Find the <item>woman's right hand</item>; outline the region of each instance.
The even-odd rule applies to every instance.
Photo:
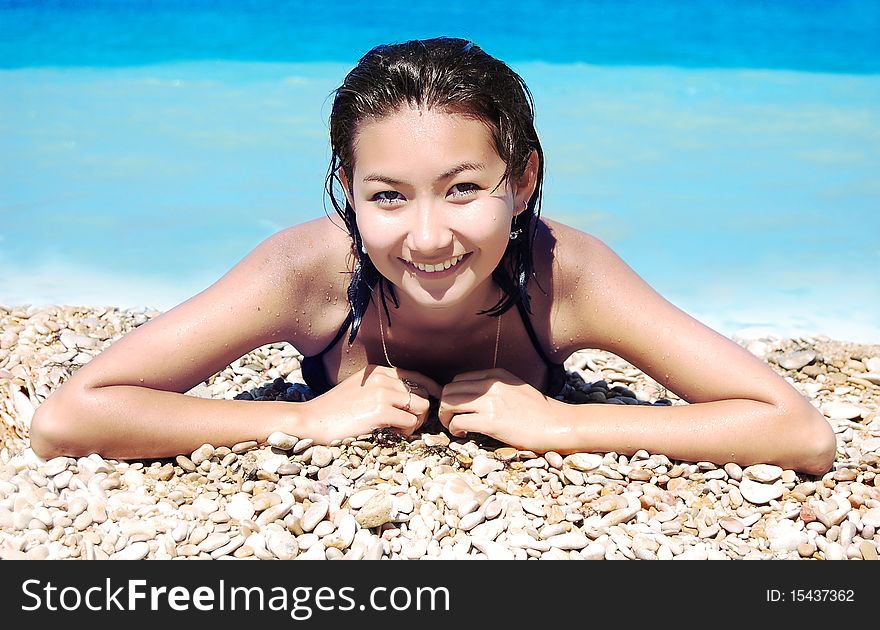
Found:
[[[292,431],[301,437],[310,437],[318,443],[327,444],[334,440],[369,433],[378,428],[390,427],[407,436],[412,435],[427,419],[429,411],[429,396],[439,399],[443,390],[434,380],[418,372],[375,365],[369,365],[363,369],[353,374],[325,393],[309,401],[299,404],[303,406],[302,423],[298,430]]]

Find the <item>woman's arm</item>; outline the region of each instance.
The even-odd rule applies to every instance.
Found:
[[[30,430],[33,449],[42,456],[81,455],[97,452],[110,457],[157,457],[189,452],[205,442],[230,445],[240,441],[265,439],[269,433],[287,426],[289,433],[296,433],[296,419],[291,417],[295,406],[278,403],[255,404],[244,401],[200,399],[182,394],[245,354],[265,344],[292,339],[298,333],[288,325],[295,320],[289,311],[305,293],[298,285],[297,261],[292,261],[290,247],[296,234],[288,230],[267,239],[216,283],[194,297],[127,334],[78,371],[37,408]]]
[[[693,461],[703,460],[748,464],[765,462],[816,474],[828,471],[836,454],[836,439],[826,419],[797,390],[741,346],[703,325],[660,296],[598,238],[573,230],[567,233],[563,251],[567,278],[580,278],[582,290],[576,294],[565,315],[579,346],[610,351],[631,363],[691,405],[667,407],[624,407],[618,408],[571,406],[572,430],[568,438],[571,447],[632,452],[640,448]]]
[[[471,431],[486,434],[513,445],[537,451],[633,453],[640,449],[690,461],[736,462],[740,464],[769,463],[814,474],[824,473],[831,467],[836,453],[836,441],[829,423],[798,391],[745,349],[693,319],[657,294],[602,242],[591,236],[563,226],[553,232],[557,238],[553,278],[555,347],[563,354],[584,348],[597,348],[618,354],[691,405],[670,406],[610,405],[571,405],[547,397],[506,370],[498,369],[462,373],[443,389],[439,417],[455,436]]]

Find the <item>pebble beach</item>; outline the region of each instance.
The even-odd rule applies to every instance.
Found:
[[[158,315],[158,311],[104,307],[0,305],[0,559],[661,559],[877,560],[880,540],[880,344],[855,344],[822,337],[734,339],[791,383],[825,415],[837,436],[837,458],[828,474],[811,476],[767,464],[748,466],[671,460],[662,454],[640,451],[631,456],[612,453],[541,454],[511,448],[482,436],[453,439],[434,418],[409,440],[381,432],[344,439],[327,446],[277,432],[266,443],[210,444],[165,460],[115,461],[95,455],[42,460],[29,447],[28,430],[35,409],[60,384],[122,335]],[[188,393],[199,397],[301,401],[314,395],[302,382],[297,349],[287,344],[274,344],[255,349]],[[585,349],[567,359],[568,384],[561,397],[574,404],[679,405],[684,403],[633,366],[610,353]]]

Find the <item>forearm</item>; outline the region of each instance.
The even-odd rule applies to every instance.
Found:
[[[291,433],[297,430],[301,405],[286,402],[204,399],[177,393],[132,386],[121,385],[83,390],[58,391],[38,408],[31,426],[31,443],[36,452],[45,457],[61,455],[81,456],[96,452],[106,457],[123,459],[167,457],[191,452],[204,443],[220,446],[231,446],[240,442],[254,440],[262,444],[273,431],[282,430]]]
[[[824,417],[805,401],[792,401],[787,405],[777,405],[751,400],[736,399],[674,406],[611,405],[563,405],[566,409],[553,432],[558,452],[614,452],[630,455],[640,449],[687,461],[711,461],[719,464],[734,462],[744,466],[759,463],[773,463],[782,467],[817,474],[827,471],[833,461],[836,446],[833,432]]]

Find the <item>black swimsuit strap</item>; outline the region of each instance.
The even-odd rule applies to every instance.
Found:
[[[336,345],[345,334],[353,318],[350,310],[348,315],[334,338],[319,354],[303,358],[300,363],[302,377],[306,384],[315,392],[320,395],[330,390],[334,386],[330,382],[327,373],[326,368],[323,363],[323,357],[332,347]]]
[[[319,359],[340,341],[348,329],[353,319],[353,315],[351,311],[349,311],[348,315],[331,342],[318,354],[309,358]]]
[[[518,309],[527,333],[537,352],[544,362],[550,366],[554,367],[563,365],[564,364],[554,362],[545,354],[533,328],[529,317],[522,302],[518,301],[516,305]]]

